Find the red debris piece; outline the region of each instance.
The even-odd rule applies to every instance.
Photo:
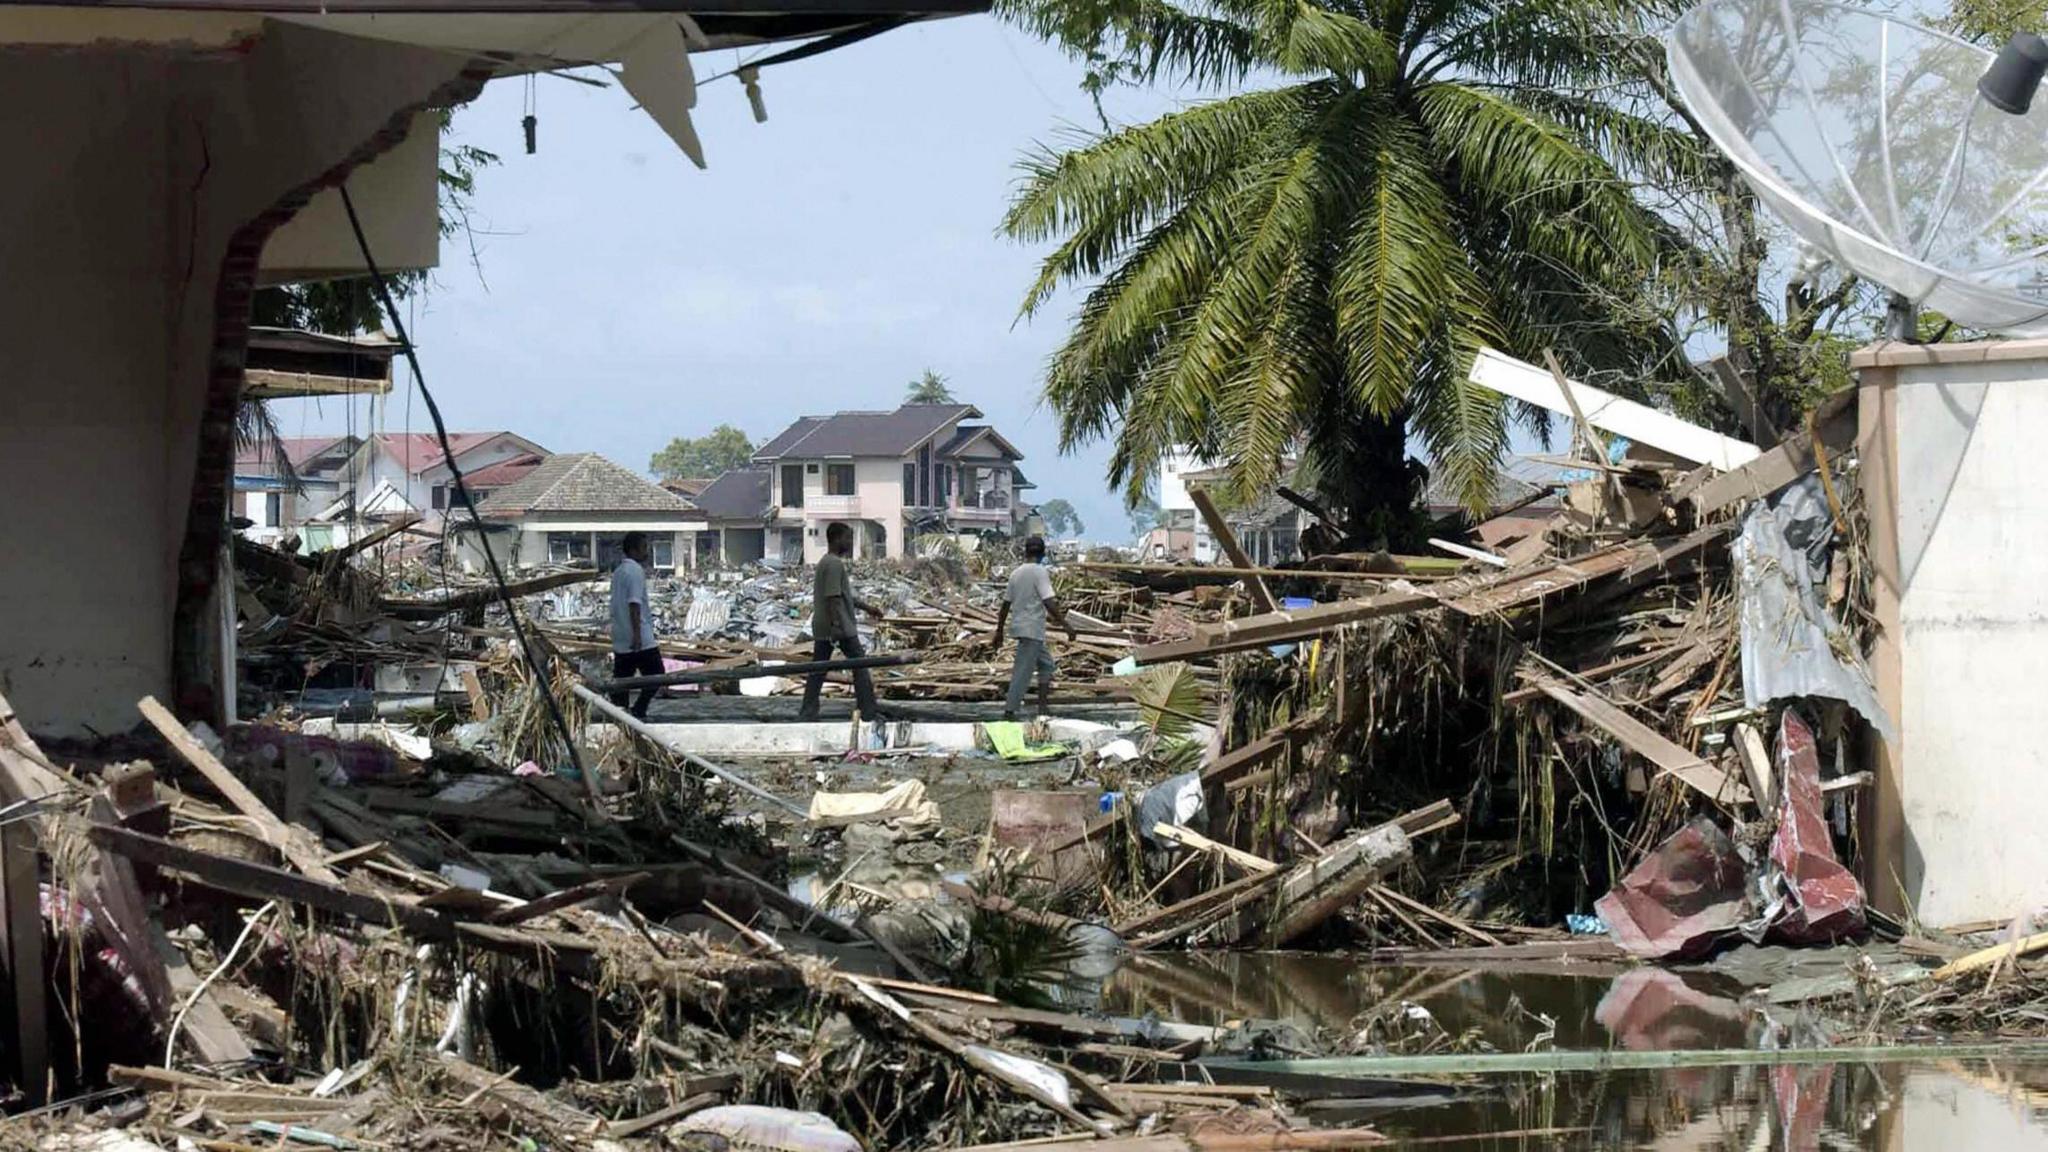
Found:
[[[1782,716],[1776,753],[1779,805],[1778,824],[1770,846],[1770,859],[1784,874],[1792,890],[1792,904],[1773,926],[1776,937],[1791,944],[1822,943],[1858,933],[1864,928],[1864,893],[1856,877],[1841,865],[1835,856],[1823,812],[1818,756],[1812,731],[1794,711],[1788,708]]]
[[[1617,944],[1632,955],[1647,958],[1693,958],[1709,952],[1719,939],[1736,928],[1744,919],[1745,867],[1731,838],[1711,820],[1701,816],[1667,839],[1594,905]]]

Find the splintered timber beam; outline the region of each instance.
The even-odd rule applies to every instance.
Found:
[[[528,959],[545,957],[566,968],[584,968],[595,959],[595,945],[590,941],[554,933],[540,933],[473,923],[462,923],[434,911],[269,866],[205,852],[113,825],[93,824],[88,836],[97,846],[136,861],[182,872],[201,885],[247,898],[290,902],[375,925],[399,928],[424,940],[464,944]]]
[[[336,883],[340,878],[324,861],[325,853],[311,839],[283,822],[153,697],[145,697],[137,704],[141,713],[166,741],[239,811],[255,825],[260,838],[272,845],[309,877]]]

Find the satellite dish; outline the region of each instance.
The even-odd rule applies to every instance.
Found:
[[[2048,335],[2048,101],[2034,102],[2048,58],[2040,38],[2022,35],[1999,53],[1868,10],[1812,0],[1708,0],[1682,17],[1669,35],[1669,57],[1674,80],[1688,107],[1766,205],[1809,244],[1838,264],[1893,291],[1893,336],[1910,336],[1912,309],[1932,308],[1966,326],[2026,336]]]

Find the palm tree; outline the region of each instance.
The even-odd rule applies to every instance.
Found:
[[[910,382],[907,388],[905,402],[909,404],[951,404],[955,402],[947,377],[927,367],[919,379]]]
[[[1232,462],[1240,493],[1266,491],[1296,452],[1316,485],[1360,532],[1398,520],[1420,487],[1404,456],[1410,433],[1419,435],[1437,469],[1471,507],[1488,502],[1510,415],[1499,397],[1466,381],[1470,357],[1484,345],[1533,359],[1552,346],[1574,370],[1676,371],[1681,361],[1656,273],[1685,245],[1633,192],[1630,175],[1691,165],[1697,146],[1681,133],[1624,109],[1612,87],[1629,78],[1623,54],[1641,48],[1634,15],[1603,0],[1183,0],[1011,0],[1011,18],[1129,76],[1224,85],[1275,72],[1292,82],[1243,92],[1029,158],[1004,230],[1022,242],[1056,241],[1023,305],[1030,316],[1064,283],[1091,284],[1069,337],[1050,362],[1044,395],[1060,417],[1063,447],[1113,436],[1110,480],[1137,502],[1162,455],[1180,445]]]

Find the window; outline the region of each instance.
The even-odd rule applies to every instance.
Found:
[[[672,534],[650,534],[649,545],[651,567],[658,571],[673,571],[675,567],[674,538]]]
[[[591,536],[587,533],[550,532],[548,536],[548,557],[550,562],[569,564],[588,564],[592,558]]]
[[[448,506],[448,485],[437,484],[432,487],[431,494],[431,500],[432,508],[436,510],[445,510]]]
[[[802,465],[782,465],[780,470],[781,492],[780,506],[787,508],[801,508],[804,503],[804,470]]]
[[[263,526],[268,527],[281,527],[282,493],[273,492],[265,494],[265,518]]]
[[[827,495],[838,496],[851,496],[855,494],[855,469],[851,463],[835,463],[827,465],[825,477],[825,491]]]
[[[943,505],[950,502],[953,491],[953,467],[949,465],[939,469],[939,482],[938,503]]]
[[[907,507],[913,507],[917,505],[916,494],[916,465],[911,462],[904,462],[903,467],[903,480],[902,503]]]

